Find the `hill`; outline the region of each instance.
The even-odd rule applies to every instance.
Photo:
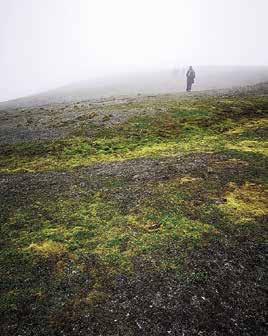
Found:
[[[153,94],[159,94],[185,92],[185,74],[187,69],[184,67],[177,67],[177,68],[151,72],[139,72],[135,73],[130,69],[130,74],[120,74],[110,77],[96,78],[71,84],[54,90],[31,96],[21,98],[6,102],[0,102],[0,110],[11,108],[32,107],[38,107],[50,104],[78,102],[95,99],[123,96],[134,96],[138,94],[146,95]],[[268,67],[262,66],[196,66],[197,80],[193,90],[197,91],[221,89],[251,85],[262,82],[268,81]]]
[[[208,91],[191,94],[174,94],[128,97],[117,97],[72,103],[55,103],[41,107],[6,109],[1,112],[0,164],[1,282],[1,335],[125,335],[204,335],[263,335],[267,333],[265,321],[265,284],[267,221],[267,139],[268,85],[264,84],[233,90]]]

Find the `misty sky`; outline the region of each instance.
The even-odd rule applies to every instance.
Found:
[[[80,80],[129,72],[176,67],[182,65],[268,65],[267,20],[268,0],[0,0],[0,101],[31,94]]]

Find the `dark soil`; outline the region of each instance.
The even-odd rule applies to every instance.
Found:
[[[267,245],[265,239],[267,220],[264,207],[265,195],[265,170],[267,162],[264,144],[268,132],[265,126],[265,112],[267,108],[267,83],[256,86],[239,89],[176,95],[163,95],[63,104],[38,108],[3,111],[0,117],[0,144],[3,148],[3,166],[13,168],[0,175],[0,242],[1,246],[0,287],[1,299],[0,336],[196,336],[264,336],[268,334],[266,307],[267,301]],[[157,144],[165,143],[166,139],[180,141],[178,134],[188,119],[187,131],[197,142],[208,139],[204,147],[188,151],[182,149],[167,155],[151,155],[123,161],[103,161],[72,167],[63,164],[61,169],[33,170],[24,174],[12,163],[31,159],[31,146],[24,158],[24,144],[40,143],[40,148],[32,146],[33,153],[40,151],[40,157],[34,155],[32,160],[51,159],[50,152],[42,151],[42,140],[52,152],[54,160],[60,155],[67,160],[80,158],[79,150],[86,151],[86,142],[98,129],[115,128],[115,140],[121,124],[125,127],[124,142],[131,134],[136,139],[157,137]],[[55,150],[59,138],[72,140],[73,135],[86,138],[84,142],[77,142],[82,147],[64,154]],[[226,146],[209,149],[210,141],[220,141],[223,132]],[[167,115],[166,123],[159,124],[157,113]],[[154,117],[153,122],[142,124],[144,115]],[[140,124],[132,121],[127,129],[127,122],[134,116],[140,117]],[[238,101],[247,95],[260,98],[258,103],[252,99]],[[161,125],[167,125],[167,134],[162,135]],[[177,128],[170,124],[178,114]],[[181,100],[188,101],[183,107],[177,105]],[[214,132],[219,137],[205,137]],[[205,132],[195,139],[198,130]],[[81,159],[90,155],[82,151]],[[175,229],[186,234],[176,235]],[[52,245],[43,246],[48,240]],[[145,150],[151,142],[145,142]]]
[[[192,253],[186,261],[187,273],[178,275],[171,272],[153,272],[151,265],[140,259],[136,261],[136,276],[129,278],[123,275],[117,277],[113,285],[107,283],[107,288],[110,293],[109,298],[105,304],[96,305],[90,310],[81,304],[70,311],[63,307],[54,313],[53,320],[57,321],[57,325],[50,325],[45,312],[50,310],[47,306],[43,316],[36,316],[33,310],[26,306],[24,311],[19,312],[12,328],[12,320],[8,321],[10,327],[1,331],[1,336],[24,335],[30,336],[61,335],[74,336],[78,335],[133,336],[140,335],[157,336],[161,335],[192,336],[222,336],[226,335],[243,336],[263,336],[267,334],[266,298],[267,288],[266,268],[267,262],[267,249],[264,245],[251,244],[243,241],[239,246],[219,243],[214,244],[205,249],[198,250]],[[17,319],[22,319],[20,323],[20,331],[16,332]],[[181,251],[173,250],[172,253],[180,255]]]

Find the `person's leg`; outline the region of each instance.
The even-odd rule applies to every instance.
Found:
[[[188,78],[187,81],[187,86],[186,90],[187,92],[190,91],[190,82]]]

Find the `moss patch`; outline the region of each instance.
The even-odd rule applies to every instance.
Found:
[[[243,292],[236,302],[229,302],[237,292],[235,285],[241,283],[248,288],[260,278],[256,269],[247,279],[243,271],[249,259],[248,246],[257,253],[265,242],[267,207],[266,182],[267,153],[265,148],[267,120],[264,116],[268,102],[265,96],[202,98],[177,101],[173,99],[121,104],[117,110],[126,114],[129,108],[139,112],[138,116],[109,127],[100,127],[92,122],[92,118],[78,118],[71,137],[54,141],[24,143],[2,147],[0,166],[2,188],[0,210],[1,250],[0,255],[2,284],[0,308],[5,320],[4,329],[10,334],[56,334],[65,329],[67,335],[98,333],[131,335],[146,327],[146,321],[136,315],[127,320],[133,309],[141,307],[140,289],[145,287],[143,316],[151,316],[152,320],[162,321],[161,311],[166,312],[175,294],[176,302],[186,302],[184,307],[194,307],[186,321],[200,320],[208,305],[214,313],[219,307],[235,306],[244,300],[247,308],[249,299]],[[133,322],[132,331],[125,333],[125,322],[117,329],[115,320]],[[112,107],[103,107],[107,116],[103,121],[109,123]],[[184,310],[174,308],[172,317]],[[240,255],[245,259],[244,266],[240,267]],[[122,308],[122,316],[116,316],[118,307]],[[255,316],[240,306],[247,316]],[[79,168],[99,164],[86,170]],[[234,282],[228,282],[234,272]]]
[[[226,195],[227,203],[221,206],[225,213],[231,216],[234,221],[238,223],[243,223],[251,221],[260,217],[264,217],[268,215],[268,201],[267,203],[268,195],[267,190],[265,191],[262,186],[247,182],[240,187],[235,184],[231,184],[232,191],[227,192]]]

